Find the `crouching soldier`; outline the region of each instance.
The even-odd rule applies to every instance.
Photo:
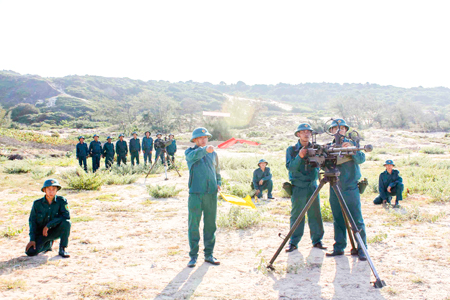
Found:
[[[154,142],[155,156],[155,164],[158,157],[163,165],[165,163],[164,150],[165,146],[165,142],[162,138],[162,133],[157,133],[157,140],[156,138]]]
[[[168,163],[170,166],[171,162],[175,163],[175,154],[177,150],[176,139],[175,141],[174,136],[171,132],[169,135],[169,141],[171,141],[171,143],[166,147],[167,152]]]
[[[203,213],[203,227],[204,249],[205,261],[218,266],[220,263],[213,255],[215,242],[217,204],[217,194],[220,190],[221,182],[220,169],[218,163],[218,157],[212,145],[206,146],[208,138],[212,136],[205,128],[198,128],[193,131],[192,136],[190,141],[196,144],[194,147],[188,148],[185,152],[186,159],[189,170],[189,190],[188,209],[189,213],[188,222],[188,234],[190,250],[189,254],[190,260],[187,266],[193,268],[196,264],[198,256],[200,236],[199,227],[202,215]]]
[[[151,133],[152,132],[146,131],[145,134],[145,136],[142,141],[142,147],[144,160],[144,164],[146,165],[148,160],[152,165],[152,155],[153,143],[153,139],[150,137]]]
[[[100,166],[100,161],[102,153],[102,145],[100,141],[98,141],[99,137],[97,134],[94,134],[94,141],[91,142],[89,148],[89,153],[92,158],[92,160],[93,172],[97,172],[96,171]]]
[[[60,239],[59,255],[63,257],[70,257],[69,253],[65,250],[67,249],[71,226],[69,209],[67,200],[61,196],[56,196],[56,194],[61,188],[60,184],[54,179],[47,179],[44,184],[41,190],[46,194],[43,198],[34,201],[29,218],[30,235],[30,242],[27,244],[25,253],[29,256],[34,256],[42,252],[52,251],[53,240]]]
[[[135,132],[132,133],[133,137],[134,138],[131,138],[129,143],[129,147],[131,158],[131,163],[134,167],[135,163],[135,159],[136,160],[136,164],[139,165],[139,156],[141,149],[140,141],[137,137],[137,133]]]
[[[307,148],[311,146],[310,141],[313,131],[310,125],[306,123],[302,123],[297,128],[294,134],[299,140],[295,145],[287,148],[286,155],[286,167],[289,172],[289,178],[292,185],[290,226],[293,226],[301,212],[316,189],[319,169],[312,166],[306,163]],[[312,204],[307,213],[308,219],[308,223],[310,230],[310,236],[312,241],[313,247],[321,249],[326,249],[321,242],[324,235],[324,229],[320,207],[320,198],[318,194],[316,199]],[[291,252],[298,248],[298,244],[303,236],[305,223],[305,219],[303,219],[291,237],[288,247],[284,251]]]
[[[267,167],[268,163],[265,159],[261,159],[258,164],[259,168],[254,171],[253,174],[252,188],[256,190],[256,194],[255,194],[258,198],[262,198],[264,190],[268,190],[268,199],[274,199],[272,196],[273,183],[272,180],[272,175],[270,171],[270,168]]]
[[[87,173],[87,157],[89,153],[88,147],[86,143],[84,143],[85,138],[83,137],[85,136],[80,136],[79,138],[79,142],[76,147],[76,158],[78,159],[80,167],[83,167],[84,164],[84,169]]]
[[[362,214],[361,207],[360,194],[358,186],[358,181],[361,176],[359,165],[365,162],[365,154],[357,150],[356,154],[351,156],[352,160],[346,162],[337,166],[340,173],[339,178],[339,186],[347,206],[360,232],[361,238],[367,248],[365,226]],[[334,235],[335,243],[333,247],[333,252],[325,254],[328,256],[333,256],[344,255],[344,250],[347,244],[347,230],[346,225],[339,201],[333,189],[330,186],[330,204],[334,221]],[[334,119],[328,129],[330,133],[335,134],[338,130],[341,135],[345,136],[349,128],[344,119]],[[342,147],[352,147],[355,143],[345,137],[342,142]],[[360,260],[365,261],[367,258],[358,243],[358,255]]]
[[[402,177],[400,177],[398,170],[393,169],[395,165],[392,160],[387,160],[384,165],[387,170],[380,174],[379,179],[379,195],[373,200],[374,204],[382,204],[391,203],[392,196],[396,196],[395,205],[398,208],[399,203],[402,199],[402,195],[404,187],[402,181]]]
[[[104,144],[103,147],[102,153],[104,158],[105,158],[105,165],[106,169],[109,169],[112,165],[114,161],[114,157],[115,153],[114,148],[114,144],[112,143],[112,139],[109,135],[107,138],[107,143]]]
[[[119,139],[116,143],[117,163],[118,166],[122,165],[120,164],[122,163],[126,165],[127,161],[127,157],[128,149],[126,141],[124,141],[124,134],[120,134],[119,137]]]

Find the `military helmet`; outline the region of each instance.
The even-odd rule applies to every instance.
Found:
[[[349,130],[349,126],[346,124],[345,120],[341,119],[333,119],[333,121],[332,122],[328,128],[328,132],[330,132],[331,128],[339,126],[342,126],[347,128],[347,132]]]
[[[162,133],[160,132],[159,131],[156,135],[156,136],[161,135],[162,137]]]
[[[150,136],[151,134],[151,132],[150,131],[146,131],[144,134],[144,135],[148,132]]]
[[[384,166],[388,165],[392,165],[395,166],[394,162],[392,161],[394,160],[386,160],[385,164],[384,165]]]
[[[112,139],[111,135],[110,137],[109,135],[106,140]]]
[[[124,137],[124,134],[119,134],[119,138],[122,137]]]
[[[135,131],[131,133],[133,134],[131,135],[135,135],[136,134],[137,136],[137,132]]]
[[[190,140],[192,143],[195,138],[206,136],[211,137],[213,136],[208,132],[208,130],[206,128],[200,127],[193,130],[192,135]]]
[[[93,138],[98,137],[100,136],[96,134],[94,134]]]
[[[56,179],[49,179],[45,181],[42,188],[41,189],[42,192],[44,192],[44,189],[51,186],[56,186],[58,191],[61,189],[61,186]]]
[[[174,136],[173,132],[172,134],[171,132],[169,135],[170,138],[170,136]]]
[[[261,159],[258,163],[258,167],[261,163],[266,163],[267,166],[268,164],[268,163],[265,159]]]
[[[294,134],[297,138],[297,133],[302,130],[306,130],[313,131],[313,130],[310,125],[311,124],[305,123],[303,123],[299,125],[296,130]]]
[[[86,139],[85,138],[84,136],[80,136],[79,135],[78,140],[82,139]]]

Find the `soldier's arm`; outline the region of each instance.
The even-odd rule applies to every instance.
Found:
[[[286,152],[286,167],[289,171],[294,172],[299,170],[305,163],[304,159],[303,159],[297,155],[294,156],[296,157],[292,157],[291,151],[292,153],[292,147],[289,147]]]
[[[137,143],[139,148],[138,151],[139,153],[141,150],[141,145],[139,141],[138,143]]]
[[[207,154],[206,149],[208,147],[204,146],[206,147],[200,147],[196,149],[187,149],[185,153],[187,162],[190,163],[194,163],[198,161],[204,157]]]
[[[216,177],[217,185],[220,186],[222,185],[221,177],[220,172],[220,168],[217,154],[215,154],[215,159],[216,163],[215,167],[216,173]]]
[[[174,147],[174,152],[178,151],[177,150],[177,145],[175,140],[173,141]]]
[[[35,241],[36,233],[38,227],[37,222],[37,214],[35,206],[34,202],[30,213],[29,222],[29,233],[30,241]]]
[[[393,181],[388,185],[392,188],[395,187],[398,183],[402,183],[402,177],[400,177],[398,172],[396,172],[394,176]]]
[[[382,174],[380,174],[379,179],[379,183],[378,188],[380,196],[382,200],[386,200],[387,198],[387,189],[384,185],[382,178]]]
[[[64,198],[62,197],[58,199],[64,203],[60,204],[59,211],[60,216],[50,221],[46,226],[49,230],[50,229],[60,224],[62,221],[71,219],[70,218],[70,213],[67,200]]]
[[[356,154],[351,156],[353,160],[356,164],[361,164],[365,162],[365,153],[361,151],[357,151]],[[355,144],[352,140],[350,143],[354,146],[355,146]]]
[[[267,176],[263,177],[262,180],[267,181],[272,179],[272,175],[270,171],[270,168],[266,168],[267,172],[265,173],[268,173]]]
[[[92,148],[92,142],[91,142],[88,149],[88,153],[91,154],[92,154],[92,150],[93,146]]]
[[[256,169],[253,173],[253,181],[252,179],[254,187],[256,190],[258,186],[259,185],[258,183],[259,181],[257,177],[257,170],[259,169]]]
[[[80,149],[78,148],[80,148],[77,144],[76,149],[76,157],[78,158],[80,155]]]

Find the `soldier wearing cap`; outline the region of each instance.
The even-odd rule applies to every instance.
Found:
[[[87,157],[89,153],[88,147],[86,143],[84,143],[85,138],[83,137],[85,136],[81,136],[77,139],[79,139],[79,143],[76,146],[76,158],[78,159],[80,167],[83,167],[84,164],[84,169],[87,173]]]
[[[169,141],[171,141],[171,143],[167,146],[166,151],[167,149],[168,162],[170,165],[171,161],[175,162],[175,154],[177,150],[176,139],[175,141],[174,136],[171,132],[169,135]]]
[[[137,133],[135,132],[132,133],[133,137],[133,138],[130,139],[129,144],[129,148],[131,159],[131,163],[134,167],[136,160],[136,164],[139,165],[139,156],[141,149],[140,141],[137,137]]]
[[[379,183],[378,187],[379,191],[379,195],[373,200],[374,204],[384,204],[389,203],[390,205],[393,196],[396,196],[395,206],[398,207],[399,203],[402,199],[402,195],[404,187],[403,183],[398,170],[393,169],[395,166],[393,160],[386,160],[385,165],[386,170],[380,174],[379,179]]]
[[[126,165],[127,161],[127,157],[128,149],[126,141],[124,141],[124,134],[120,134],[119,137],[119,139],[116,143],[117,163],[118,166],[122,165],[120,164],[122,163]]]
[[[63,257],[71,257],[66,250],[68,244],[71,226],[70,217],[70,213],[67,200],[61,196],[56,196],[56,194],[61,188],[60,184],[54,179],[49,179],[45,181],[41,191],[45,193],[44,197],[34,201],[29,218],[29,232],[30,240],[26,247],[25,252],[28,256],[34,256],[42,252],[52,251],[53,240],[60,239],[59,255]]]
[[[114,161],[115,152],[114,148],[114,144],[112,142],[112,137],[108,136],[107,139],[107,141],[103,146],[102,154],[105,159],[105,165],[106,169],[109,169],[112,165]]]
[[[200,236],[199,227],[202,215],[204,224],[203,228],[204,248],[205,261],[218,266],[220,263],[213,255],[215,243],[216,220],[217,208],[217,194],[220,190],[221,182],[220,170],[218,162],[218,157],[212,145],[207,146],[208,138],[212,136],[205,128],[200,127],[194,130],[190,141],[196,146],[188,148],[185,152],[186,159],[189,170],[189,192],[188,207],[189,213],[188,228],[188,234],[190,250],[189,254],[190,260],[187,267],[195,267],[198,256]]]
[[[145,133],[145,137],[143,137],[142,143],[142,147],[144,159],[144,164],[146,165],[148,160],[152,165],[152,154],[153,144],[153,140],[151,136],[150,137],[151,133],[150,131],[146,131]]]
[[[158,157],[160,158],[162,164],[166,163],[165,162],[165,160],[163,148],[159,148],[162,147],[164,145],[165,148],[165,142],[162,138],[162,133],[157,133],[157,137],[154,142],[155,154],[155,163]]]
[[[265,159],[261,159],[258,164],[259,168],[254,171],[253,173],[252,188],[256,190],[256,195],[258,198],[262,198],[264,190],[268,190],[268,199],[274,199],[272,195],[273,184],[272,179],[272,175],[269,167],[267,167],[268,163]]]
[[[361,178],[361,174],[359,165],[365,162],[365,154],[358,150],[356,154],[351,156],[352,160],[346,162],[337,166],[337,168],[340,172],[339,179],[339,184],[343,197],[356,224],[360,231],[361,237],[367,248],[365,226],[361,209],[360,194],[357,181]],[[339,201],[333,189],[330,186],[330,204],[332,211],[334,222],[334,235],[335,243],[333,247],[333,252],[325,254],[328,256],[334,256],[343,255],[347,244],[347,230],[344,218]],[[329,126],[328,131],[333,134],[339,132],[343,137],[350,128],[343,119],[335,119]],[[342,147],[350,147],[354,146],[354,142],[344,137]],[[359,259],[364,261],[368,259],[358,244],[358,253]]]
[[[310,141],[313,131],[310,124],[302,123],[297,128],[294,134],[298,141],[295,145],[287,148],[286,153],[286,167],[289,172],[289,176],[292,186],[291,204],[292,204],[290,223],[291,228],[317,187],[318,175],[319,169],[312,166],[306,163],[307,148],[311,145]],[[308,223],[310,230],[310,236],[312,241],[313,247],[321,249],[327,249],[323,246],[322,241],[324,234],[324,229],[320,207],[320,198],[318,195],[316,201],[313,202],[307,213],[308,217]],[[286,252],[291,252],[298,248],[298,244],[303,236],[305,220],[304,218],[291,237],[288,247],[286,248]]]
[[[94,141],[91,141],[89,148],[89,153],[92,158],[92,160],[93,172],[97,172],[96,171],[100,166],[100,160],[102,153],[102,145],[100,141],[98,141],[99,137],[97,134],[94,134]]]

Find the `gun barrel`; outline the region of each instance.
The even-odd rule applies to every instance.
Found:
[[[350,152],[363,151],[370,152],[373,150],[373,146],[371,145],[366,145],[362,147],[348,147],[330,148],[328,151],[329,154],[345,154]]]

